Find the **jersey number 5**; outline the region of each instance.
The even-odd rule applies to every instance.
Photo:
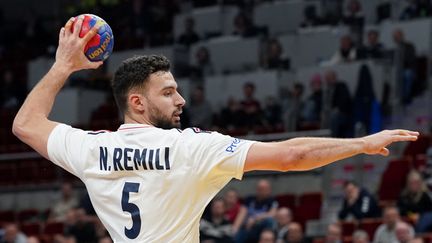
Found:
[[[125,184],[123,188],[121,204],[122,204],[122,209],[124,212],[128,212],[131,214],[132,222],[132,227],[129,229],[125,227],[124,230],[126,236],[130,239],[134,239],[139,235],[141,227],[141,222],[140,213],[139,209],[137,205],[129,202],[129,194],[132,192],[137,193],[139,190],[139,183],[125,182]]]

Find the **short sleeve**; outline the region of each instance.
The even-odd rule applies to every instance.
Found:
[[[210,132],[202,131],[196,128],[190,128],[183,131],[185,142],[196,171],[200,176],[213,183],[226,183],[233,178],[241,180],[243,175],[244,165],[248,151],[253,142],[254,141],[244,140],[225,135],[215,132]]]
[[[72,127],[64,124],[58,124],[53,130],[50,135],[48,139],[47,148],[49,158],[52,162],[66,170],[71,173],[81,178],[83,167],[85,161],[82,161],[83,155],[83,150],[86,146],[85,145],[87,134],[85,131],[78,129]]]

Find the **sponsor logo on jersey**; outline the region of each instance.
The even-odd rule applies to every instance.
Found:
[[[241,141],[240,139],[236,138],[235,138],[228,147],[226,147],[225,151],[228,152],[232,153],[237,149],[238,145]]]
[[[113,148],[110,154],[107,147],[100,147],[100,171],[121,171],[144,170],[171,170],[171,163],[169,159],[169,154],[170,150],[169,147],[152,149],[145,148],[141,149],[123,148]]]

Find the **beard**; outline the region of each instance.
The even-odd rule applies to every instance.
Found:
[[[172,118],[173,118],[175,112],[176,113],[181,112],[181,108],[175,111],[170,117],[163,114],[163,112],[156,106],[150,101],[148,99],[149,105],[149,118],[151,123],[155,126],[159,128],[165,129],[180,128],[182,123],[178,122],[174,122]]]

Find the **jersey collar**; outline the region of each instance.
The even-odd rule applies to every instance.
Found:
[[[131,123],[127,123],[129,124],[122,124],[118,129],[118,131],[127,130],[138,129],[147,128],[151,128],[152,126],[145,124]]]

